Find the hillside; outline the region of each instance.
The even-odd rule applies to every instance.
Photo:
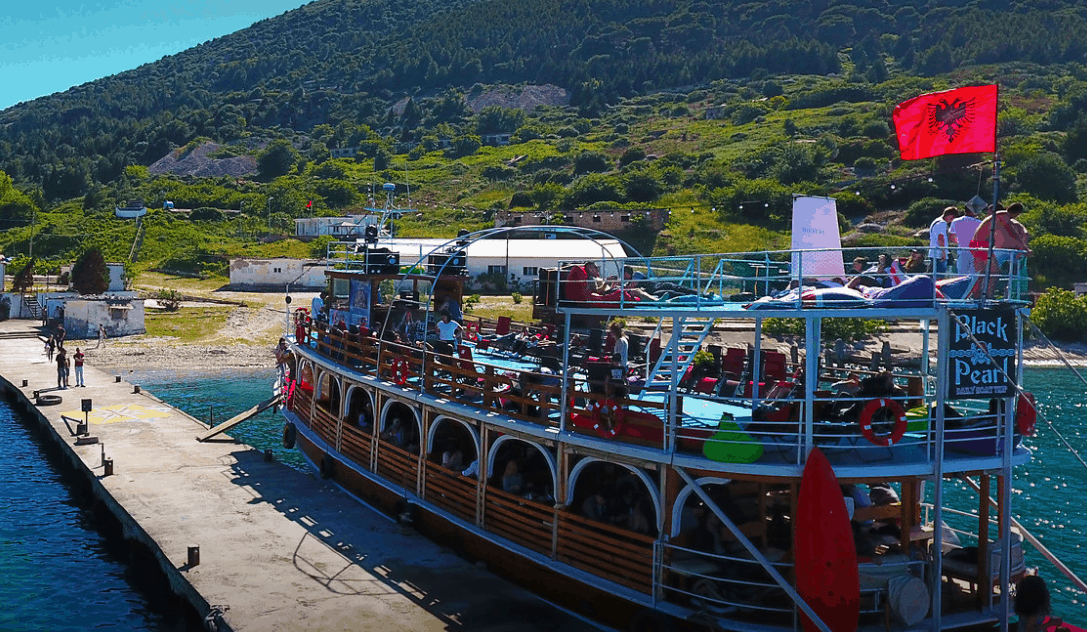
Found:
[[[0,190],[0,251],[26,253],[35,216],[35,253],[57,264],[94,245],[123,260],[129,253],[135,227],[111,218],[112,205],[140,197],[156,207],[169,198],[180,208],[242,209],[242,216],[224,219],[209,211],[193,221],[153,212],[138,265],[216,272],[226,255],[310,252],[311,245],[280,239],[304,213],[335,214],[364,206],[372,188],[390,180],[423,212],[399,222],[400,235],[454,234],[457,229],[488,226],[494,209],[521,209],[541,213],[591,209],[671,208],[670,227],[643,244],[659,254],[785,246],[792,193],[836,196],[844,229],[868,224],[846,237],[850,243],[875,249],[911,243],[943,205],[991,195],[991,156],[957,156],[907,163],[899,161],[889,118],[895,103],[927,91],[984,82],[1001,84],[1000,149],[1004,163],[1002,201],[1023,200],[1036,251],[1030,267],[1038,288],[1070,285],[1087,266],[1083,200],[1087,157],[1087,2],[884,2],[876,0],[786,2],[563,0],[548,2],[418,2],[320,0],[161,61],[0,112]],[[494,133],[509,133],[509,145],[483,144]],[[331,159],[332,149],[354,151],[351,158]]]

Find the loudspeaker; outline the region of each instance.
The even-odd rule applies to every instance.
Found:
[[[454,251],[454,252],[431,254],[428,259],[428,273],[436,276],[440,274],[446,276],[454,276],[466,274],[466,255],[464,251]]]
[[[376,274],[393,275],[398,274],[400,270],[400,258],[399,253],[386,248],[370,248],[364,251],[365,274]]]

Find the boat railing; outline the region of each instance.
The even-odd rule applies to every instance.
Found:
[[[425,475],[423,485],[423,499],[471,524],[476,524],[479,481],[475,478],[465,476],[459,472],[444,468],[440,464],[428,461],[425,465]]]
[[[339,451],[359,466],[367,470],[372,470],[373,441],[372,426],[364,428],[356,424],[345,421],[342,426]]]
[[[529,499],[504,491],[492,485],[488,485],[484,491],[483,520],[485,529],[502,536],[524,547],[549,556],[553,556],[556,512],[553,501],[546,503]]]
[[[376,459],[377,473],[388,480],[403,487],[412,494],[417,494],[418,474],[421,459],[417,446],[411,451],[403,447],[398,446],[382,438],[379,442]]]
[[[929,277],[928,293],[920,297],[915,291],[900,299],[892,293],[896,301],[920,308],[930,307],[937,302],[964,301],[983,297],[985,278],[984,260],[973,269],[938,276],[926,266],[922,270],[906,271],[911,247],[879,248],[860,248],[791,250],[662,257],[634,257],[593,261],[597,269],[586,268],[586,261],[565,261],[559,264],[564,271],[559,280],[559,306],[579,309],[681,309],[685,311],[720,310],[724,304],[734,302],[746,304],[762,298],[777,297],[781,302],[774,307],[783,310],[813,307],[858,307],[845,297],[834,297],[832,302],[818,301],[814,297],[785,294],[789,288],[800,286],[815,289],[845,285],[855,278],[868,289],[857,300],[882,297],[882,293],[871,291],[900,285],[911,277]],[[992,298],[1002,302],[1024,304],[1029,302],[1025,258],[1021,251],[996,249],[993,256],[1004,265],[991,269]],[[881,254],[888,256],[892,264],[882,271],[865,273],[849,269],[854,259],[864,257],[875,263]]]
[[[729,614],[741,609],[747,615],[763,615],[772,614],[793,615],[792,599],[771,577],[760,563],[748,557],[709,552],[667,542],[661,544],[662,557],[661,569],[666,598],[712,613]],[[786,579],[792,580],[794,565],[790,562],[773,562],[772,566]]]
[[[637,533],[621,527],[585,517],[565,508],[557,511],[558,530],[556,557],[562,562],[646,594],[652,592],[654,567],[654,548],[655,538],[647,534]]]
[[[758,562],[746,557],[704,551],[666,542],[662,546],[662,578],[666,595],[671,599],[710,613],[738,617],[751,617],[780,615],[799,616],[791,599],[770,577]],[[860,562],[858,568],[861,580],[861,614],[876,618],[885,616],[888,601],[888,581],[897,576],[926,577],[927,562],[920,560],[905,560]],[[794,564],[790,562],[773,562],[772,566],[784,577],[792,579],[794,575]]]

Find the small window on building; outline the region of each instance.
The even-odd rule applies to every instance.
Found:
[[[518,224],[522,223],[523,219],[522,215],[518,215],[513,217],[513,223]]]
[[[499,274],[505,276],[507,271],[507,267],[503,265],[488,265],[488,274]]]
[[[630,215],[621,215],[620,218],[621,222],[630,222]]]
[[[593,224],[594,223],[600,223],[601,221],[601,216],[599,215],[594,215],[592,219]]]
[[[538,267],[523,267],[523,271],[522,276],[531,277],[536,277],[538,274]]]

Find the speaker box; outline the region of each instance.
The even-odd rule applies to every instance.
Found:
[[[399,273],[400,269],[400,254],[387,248],[370,248],[365,251],[365,274],[371,274],[394,275]]]
[[[428,273],[435,276],[440,274],[446,276],[452,276],[461,275],[466,273],[466,255],[464,251],[456,251],[454,252],[433,254],[428,257]]]

